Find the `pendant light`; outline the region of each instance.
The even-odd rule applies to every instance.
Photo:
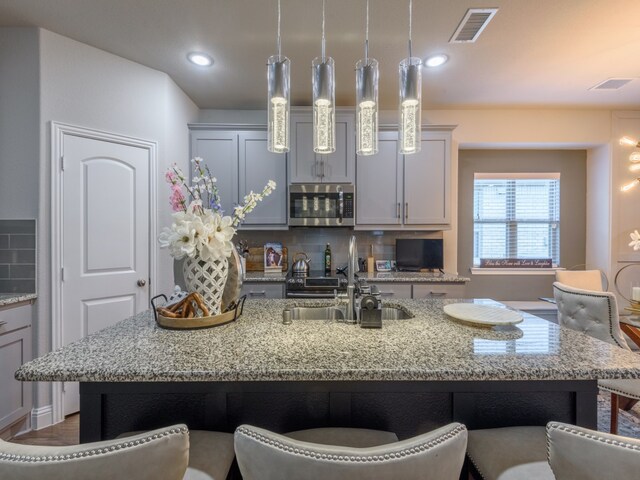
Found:
[[[321,154],[329,154],[335,152],[335,79],[334,60],[330,57],[325,57],[325,0],[322,1],[322,48],[321,57],[317,57],[313,60],[312,65],[313,105],[313,128],[314,152]]]
[[[421,147],[421,76],[422,60],[416,57],[412,57],[412,0],[409,0],[409,35],[408,46],[409,56],[401,61],[399,67],[399,152],[404,155],[418,153]]]
[[[378,83],[379,73],[377,60],[368,57],[369,7],[369,0],[366,0],[365,54],[364,59],[359,60],[356,64],[356,153],[363,156],[376,154],[378,151]]]
[[[267,108],[268,112],[268,151],[275,153],[284,153],[289,151],[289,125],[290,103],[290,60],[285,56],[281,56],[281,15],[280,0],[278,0],[277,41],[277,55],[270,56],[267,64],[268,86],[268,104]]]

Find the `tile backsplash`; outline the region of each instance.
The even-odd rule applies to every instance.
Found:
[[[0,293],[35,293],[36,289],[36,220],[0,220]]]
[[[319,270],[323,268],[324,251],[328,242],[331,246],[333,269],[347,262],[348,248],[350,236],[356,234],[359,257],[366,258],[369,254],[371,245],[373,245],[373,255],[376,260],[395,260],[395,238],[442,238],[442,232],[376,231],[357,231],[347,228],[292,228],[286,231],[248,231],[240,230],[235,240],[246,240],[250,247],[259,247],[269,242],[279,242],[288,248],[291,266],[291,259],[296,252],[305,252],[311,260],[311,270]]]

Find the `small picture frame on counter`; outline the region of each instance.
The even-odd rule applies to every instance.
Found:
[[[264,273],[275,272],[282,272],[283,250],[282,244],[278,242],[269,242],[264,245]]]

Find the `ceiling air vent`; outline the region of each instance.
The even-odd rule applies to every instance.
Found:
[[[624,86],[633,80],[633,78],[610,78],[590,88],[590,90],[616,90]]]
[[[470,8],[466,13],[459,24],[449,42],[452,43],[471,43],[475,42],[497,12],[499,8]]]

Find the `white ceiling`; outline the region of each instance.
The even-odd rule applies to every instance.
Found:
[[[610,77],[640,77],[640,0],[414,0],[413,55],[448,54],[451,61],[438,69],[425,69],[423,77],[424,108],[542,107],[640,108],[640,78],[617,91],[589,91],[590,87]],[[202,108],[261,109],[266,101],[266,59],[276,51],[276,0],[0,0],[0,26],[39,26],[167,73]],[[309,105],[311,100],[311,60],[320,53],[321,0],[282,0],[282,25],[283,53],[292,60],[292,97],[294,105]],[[407,56],[408,0],[371,0],[370,54],[379,60],[381,71],[380,98],[382,108],[392,109],[396,107],[398,61]],[[363,54],[365,0],[327,0],[327,53],[336,59],[337,105],[346,106],[354,104],[354,64]],[[497,14],[475,44],[448,44],[450,36],[469,7],[500,7]],[[193,50],[207,51],[216,59],[213,67],[205,69],[188,64],[186,53]]]

